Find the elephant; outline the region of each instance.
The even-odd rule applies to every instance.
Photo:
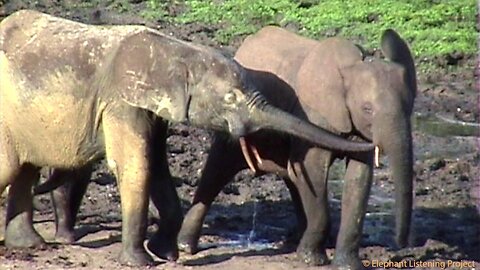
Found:
[[[352,140],[372,142],[386,153],[390,161],[391,174],[395,182],[396,218],[396,242],[401,248],[407,244],[410,227],[412,205],[413,159],[410,118],[417,89],[414,62],[407,44],[393,29],[385,30],[381,38],[381,48],[387,59],[367,59],[359,46],[343,38],[335,37],[319,41],[305,38],[278,27],[268,26],[246,39],[236,53],[235,59],[252,73],[258,89],[270,103],[291,113]],[[308,264],[319,265],[329,263],[324,248],[330,225],[327,195],[327,180],[330,167],[335,159],[347,158],[341,207],[341,221],[333,264],[354,269],[362,268],[358,255],[363,225],[373,174],[375,151],[357,153],[332,150],[320,148],[291,137],[268,131],[259,131],[240,138],[240,144],[232,144],[219,135],[215,138],[190,208],[186,214],[178,237],[179,246],[189,253],[196,253],[203,222],[208,209],[221,189],[241,170],[249,167],[258,174],[275,173],[283,178],[290,192],[296,211],[300,230],[303,234],[297,248],[297,257]]]
[[[170,177],[166,156],[166,133],[169,123],[183,123],[230,134],[234,139],[261,129],[271,129],[290,134],[327,148],[351,151],[370,151],[374,145],[348,141],[307,121],[302,120],[269,104],[255,88],[241,65],[211,48],[182,41],[144,26],[127,25],[117,26],[94,26],[72,21],[31,10],[21,10],[10,15],[0,23],[0,195],[9,185],[5,238],[4,242],[7,248],[39,246],[45,243],[32,224],[32,185],[38,181],[40,167],[56,168],[62,174],[78,170],[86,170],[95,161],[104,157],[117,180],[121,198],[122,226],[122,246],[119,257],[121,264],[144,265],[152,262],[143,245],[146,234],[148,197],[152,189],[156,195],[151,197],[162,218],[162,225],[155,238],[161,241],[159,253],[172,261],[178,257],[176,238],[182,222],[182,215],[178,196]]]

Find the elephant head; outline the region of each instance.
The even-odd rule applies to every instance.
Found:
[[[313,108],[326,118],[333,128],[343,133],[352,133],[357,134],[371,141],[386,153],[389,158],[392,175],[395,185],[397,245],[406,246],[411,219],[412,203],[413,162],[411,126],[410,119],[417,88],[414,62],[409,49],[407,45],[395,31],[386,29],[381,38],[381,49],[387,60],[365,58],[361,49],[349,41],[339,38],[328,39],[319,43],[305,59],[299,73],[297,92],[304,108]],[[328,100],[319,102],[311,92],[303,89],[320,89],[313,94],[323,96]],[[311,67],[326,67],[319,72],[317,68]],[[315,78],[309,80],[301,78]]]
[[[396,241],[401,248],[407,245],[410,226],[413,197],[412,193],[414,173],[413,166],[412,131],[410,119],[417,90],[416,74],[413,59],[407,45],[394,30],[388,30],[383,33],[381,40],[382,52],[389,61],[374,60],[370,62],[361,62],[342,71],[347,92],[346,103],[352,117],[353,123],[360,133],[371,140],[376,145],[385,152],[389,159],[392,176],[395,185],[396,217]]]
[[[152,30],[140,32],[125,39],[118,47],[111,60],[113,84],[123,100],[134,106],[148,109],[164,119],[176,122],[188,122],[196,126],[228,132],[237,137],[262,129],[272,129],[290,134],[327,148],[349,151],[366,151],[372,149],[372,145],[348,141],[270,105],[256,89],[255,85],[244,68],[234,61],[211,49],[175,40]]]

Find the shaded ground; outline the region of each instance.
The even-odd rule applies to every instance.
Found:
[[[480,262],[480,180],[478,137],[439,137],[429,134],[427,130],[417,130],[414,134],[416,162],[415,204],[413,230],[410,248],[395,251],[389,247],[393,242],[392,193],[393,187],[388,172],[388,160],[383,160],[384,166],[375,171],[375,180],[364,230],[361,253],[363,258],[368,259],[400,261],[406,259],[421,261],[436,261],[459,260]],[[159,261],[158,268],[183,269],[310,269],[295,260],[294,246],[288,241],[295,231],[295,217],[288,192],[282,181],[273,175],[253,179],[246,170],[223,190],[208,215],[201,240],[204,250],[193,256],[183,254],[177,263],[164,263]],[[71,246],[51,245],[42,250],[7,250],[0,244],[0,269],[60,269],[65,268],[112,269],[125,269],[113,260],[118,253],[120,246],[120,210],[119,197],[115,182],[102,163],[95,172],[82,206],[78,224],[80,240]],[[415,109],[416,113],[429,116],[439,115],[448,119],[479,123],[478,94],[474,85],[473,57],[466,56],[463,60],[455,61],[454,65],[447,65],[447,59],[438,59],[439,65],[444,65],[444,69],[427,75],[420,74],[420,85]],[[109,6],[93,9],[73,8],[74,1],[13,1],[0,8],[0,16],[5,16],[18,9],[29,7],[53,14],[86,22],[100,24],[139,23],[159,28],[179,38],[221,48],[226,54],[231,54],[242,39],[237,40],[228,46],[221,46],[212,40],[212,26],[194,24],[182,26],[175,26],[164,23],[147,22],[135,15],[145,3],[139,0],[128,14],[118,14]],[[188,208],[208,152],[211,136],[205,131],[179,125],[172,127],[168,140],[170,164],[184,208]],[[53,239],[54,230],[52,208],[49,196],[40,196],[35,199],[35,225],[48,241]],[[341,180],[331,180],[329,185],[334,225],[332,229],[329,253],[331,257],[339,219]],[[2,199],[0,210],[0,225],[4,227],[5,204]],[[340,174],[343,168],[341,163],[334,171],[334,177]],[[0,240],[4,236],[1,229]]]

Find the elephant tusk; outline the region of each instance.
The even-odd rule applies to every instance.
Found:
[[[250,146],[250,150],[251,150],[257,162],[257,163],[261,165],[263,162],[258,152],[257,148],[253,145],[248,145]]]
[[[242,152],[247,163],[249,167],[253,172],[254,173],[258,172],[257,171],[252,161],[250,154],[248,150],[247,141],[246,143],[245,137],[240,137],[239,140]],[[257,154],[258,156],[258,153]]]
[[[380,167],[379,158],[380,150],[378,146],[375,146],[374,161],[375,167],[378,167],[376,168]]]

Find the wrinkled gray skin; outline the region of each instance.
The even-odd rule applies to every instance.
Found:
[[[371,150],[372,145],[349,142],[269,105],[253,87],[242,67],[211,49],[183,42],[142,26],[91,26],[32,11],[27,10],[14,13],[0,23],[0,194],[9,186],[5,241],[6,247],[29,247],[43,244],[44,240],[34,229],[32,223],[32,185],[38,180],[40,167],[56,168],[63,175],[79,169],[87,176],[91,163],[105,156],[109,167],[116,176],[121,196],[122,222],[122,246],[120,262],[132,265],[144,265],[152,260],[143,247],[146,231],[149,190],[154,190],[152,198],[162,217],[162,223],[151,247],[162,256],[175,260],[178,255],[175,239],[182,220],[179,201],[170,177],[166,156],[165,138],[168,122],[187,122],[192,125],[230,133],[237,137],[264,128],[286,132],[326,147],[357,151]]]
[[[259,91],[273,104],[312,122],[340,133],[345,137],[362,141],[372,141],[386,153],[390,160],[390,167],[395,184],[396,216],[396,234],[398,246],[404,247],[407,243],[411,218],[413,169],[412,143],[410,117],[416,90],[416,80],[413,60],[406,44],[394,31],[388,30],[382,35],[381,47],[388,60],[375,59],[365,60],[361,50],[351,42],[340,38],[331,38],[319,42],[300,37],[276,27],[266,27],[256,34],[247,38],[234,57],[255,76]],[[309,145],[293,137],[283,136],[270,132],[258,132],[245,137],[247,148],[251,155],[253,166],[258,173],[273,172],[283,177],[289,189],[297,210],[300,228],[303,234],[297,249],[297,256],[306,263],[318,265],[328,263],[325,251],[325,241],[328,235],[330,223],[327,196],[327,180],[329,168],[334,160],[346,158],[347,163],[342,200],[342,210],[340,230],[337,238],[334,264],[355,269],[362,268],[358,255],[363,223],[373,174],[372,153],[346,153],[339,151],[332,151]],[[196,252],[204,217],[214,199],[226,183],[230,181],[236,173],[247,167],[239,146],[232,144],[218,136],[213,145],[203,174],[190,209],[186,215],[179,236],[179,246],[189,252]],[[254,157],[254,150],[258,152],[259,158]]]

